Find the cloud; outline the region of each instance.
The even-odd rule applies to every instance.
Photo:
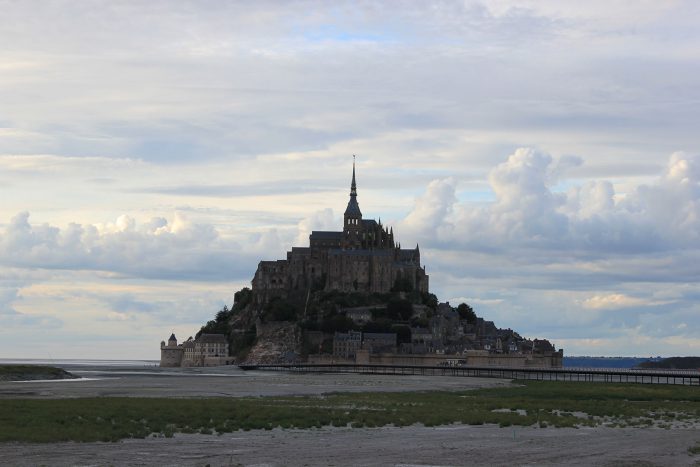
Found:
[[[440,191],[436,187],[459,187],[459,179],[439,180],[430,183],[405,220],[397,236],[416,235],[431,273],[431,288],[439,295],[472,304],[480,315],[507,325],[526,335],[538,335],[571,342],[578,354],[585,339],[600,340],[602,348],[615,348],[618,337],[633,334],[642,342],[642,336],[677,337],[700,331],[695,284],[700,280],[700,254],[698,205],[700,201],[698,157],[683,153],[674,153],[654,179],[619,192],[610,180],[579,180],[568,175],[582,163],[578,159],[571,163],[528,148],[520,148],[491,170],[489,180],[493,198],[477,202],[455,199],[453,190]]]
[[[328,208],[315,212],[299,221],[297,226],[298,234],[294,243],[294,246],[307,246],[309,243],[309,237],[312,231],[335,231],[339,229],[343,222],[342,218],[335,215],[333,209]]]
[[[452,226],[447,218],[452,212],[453,206],[457,200],[455,196],[455,180],[449,177],[448,179],[434,180],[429,183],[424,194],[416,200],[413,208],[400,225],[409,232],[419,233],[430,232],[436,227],[444,231],[452,231]]]
[[[700,181],[697,157],[679,153],[673,154],[662,174],[652,183],[639,185],[629,193],[617,194],[611,181],[595,180],[572,186],[565,193],[552,189],[562,177],[561,161],[531,149],[520,148],[490,172],[489,181],[495,200],[482,206],[457,201],[454,195],[454,181],[449,179],[432,181],[402,224],[416,232],[436,232],[427,241],[434,246],[450,244],[477,250],[481,248],[504,248],[513,251],[519,247],[534,248],[551,252],[565,250],[572,255],[633,254],[669,251],[696,247],[700,238]]]
[[[5,329],[10,329],[16,327],[22,328],[47,329],[59,329],[64,324],[61,320],[54,316],[42,313],[34,313],[30,314],[18,312],[15,308],[15,303],[21,301],[20,288],[15,286],[8,286],[3,284],[4,280],[0,280],[0,325]]]
[[[658,305],[671,302],[656,301],[652,301],[641,298],[628,296],[624,294],[614,293],[615,294],[595,295],[583,301],[582,305],[584,308],[595,309],[615,309],[633,307],[642,307]]]
[[[596,0],[563,6],[559,1],[438,2],[405,4],[341,2],[252,3],[121,2],[107,5],[58,0],[38,9],[26,2],[5,3],[0,28],[0,148],[0,281],[10,268],[67,288],[74,271],[136,286],[171,280],[186,289],[209,282],[247,284],[258,260],[283,257],[286,247],[306,244],[310,229],[338,229],[349,180],[350,154],[358,154],[361,209],[369,216],[392,222],[397,238],[405,245],[420,243],[433,288],[441,297],[471,297],[481,310],[508,323],[572,339],[611,335],[611,329],[642,346],[655,326],[670,329],[655,317],[665,312],[697,333],[693,286],[699,282],[697,157],[679,152],[667,163],[659,158],[680,148],[697,151],[696,122],[700,119],[697,2],[638,2],[633,6]],[[610,309],[583,308],[585,299],[615,294],[674,304]],[[173,308],[169,298],[134,294],[133,300]],[[31,314],[37,298],[11,302],[16,312]],[[183,306],[181,317],[191,316],[203,304]],[[153,316],[134,305],[128,316]],[[174,212],[187,213],[190,220],[176,220]],[[664,300],[663,290],[676,294]]]
[[[191,223],[182,213],[176,212],[170,221],[161,217],[152,218],[149,222],[138,224],[135,219],[127,215],[121,215],[114,222],[93,224],[80,224],[72,223],[62,229],[46,224],[30,225],[28,212],[22,212],[15,216],[0,234],[0,264],[12,267],[69,270],[94,270],[115,272],[128,276],[154,279],[163,278],[174,280],[227,280],[251,274],[255,259],[234,240],[221,237],[216,229],[211,225]]]

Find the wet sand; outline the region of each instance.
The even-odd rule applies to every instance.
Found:
[[[485,378],[459,378],[451,377],[337,374],[307,374],[253,371],[247,372],[234,367],[185,369],[131,368],[109,368],[90,367],[86,368],[65,368],[70,372],[87,379],[78,380],[11,382],[0,382],[0,398],[15,397],[32,398],[101,397],[234,397],[257,396],[308,395],[336,392],[384,392],[428,390],[446,390],[451,391],[508,385],[508,380]]]
[[[694,464],[700,457],[688,455],[687,448],[700,439],[700,432],[688,430],[588,428],[572,429],[500,428],[494,425],[474,426],[455,425],[431,428],[417,426],[398,428],[389,427],[368,429],[330,428],[307,430],[283,430],[239,432],[220,436],[210,435],[177,435],[173,438],[151,438],[143,440],[126,440],[116,443],[60,443],[43,445],[7,444],[1,446],[2,457],[7,465],[50,465],[54,466],[83,465],[123,465],[218,466],[255,465],[283,466],[322,465],[347,466],[378,466],[519,465],[685,466]]]
[[[194,435],[176,434],[174,438],[130,439],[115,443],[65,443],[43,444],[13,443],[0,444],[0,459],[3,465],[170,465],[174,466],[265,465],[275,466],[294,465],[393,465],[605,465],[666,466],[695,464],[700,458],[689,454],[687,449],[700,441],[700,432],[696,429],[581,428],[577,429],[451,425],[440,427],[329,428],[306,430],[283,430],[238,432],[220,435]],[[510,381],[481,378],[315,374],[310,375],[260,372],[243,372],[235,368],[173,370],[121,368],[66,368],[72,372],[92,379],[79,381],[0,383],[0,398],[16,397],[45,398],[126,396],[135,397],[226,397],[317,394],[333,392],[452,390],[508,385]]]

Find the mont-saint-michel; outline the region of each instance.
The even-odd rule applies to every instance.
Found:
[[[699,464],[700,460],[700,225],[700,27],[700,1],[450,0],[406,1],[6,0],[0,2],[0,464],[13,466],[134,465],[202,466],[597,465],[673,466]]]
[[[420,247],[403,248],[391,226],[384,225],[381,221],[364,217],[358,201],[357,173],[353,156],[349,198],[343,216],[342,231],[311,231],[308,246],[291,248],[284,259],[260,261],[249,288],[245,288],[236,293],[232,307],[223,309],[193,337],[179,344],[174,334],[161,343],[161,367],[212,366],[236,363],[362,363],[418,365],[466,366],[470,365],[520,367],[557,368],[562,366],[563,349],[558,351],[547,339],[526,339],[512,329],[500,329],[492,322],[478,316],[471,306],[465,303],[453,306],[448,302],[440,303],[429,287],[429,276],[421,262]]]

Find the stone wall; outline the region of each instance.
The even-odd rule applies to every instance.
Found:
[[[562,368],[563,351],[538,354],[504,354],[490,353],[486,351],[468,351],[463,354],[456,355],[434,354],[417,355],[387,354],[369,355],[369,363],[376,364],[399,365],[419,365],[436,366],[440,365],[496,367],[529,368]]]
[[[339,356],[325,355],[309,355],[307,362],[313,364],[325,364],[344,363],[397,365],[416,366],[459,366],[492,367],[531,368],[562,368],[562,355],[561,351],[548,354],[490,354],[486,351],[468,351],[466,355],[445,355],[433,354],[419,355],[385,354],[372,355],[368,351],[359,350],[355,359],[343,358]]]
[[[161,354],[160,367],[180,367],[182,361],[183,355],[183,351],[182,347],[177,347],[161,346]]]

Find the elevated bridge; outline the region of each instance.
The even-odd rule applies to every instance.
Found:
[[[460,366],[385,365],[381,364],[317,364],[299,363],[297,364],[250,364],[238,365],[242,370],[279,371],[306,373],[355,373],[362,374],[395,375],[449,376],[462,377],[482,377],[518,380],[562,381],[629,383],[689,385],[700,386],[700,370],[671,370],[591,368],[523,368]]]

